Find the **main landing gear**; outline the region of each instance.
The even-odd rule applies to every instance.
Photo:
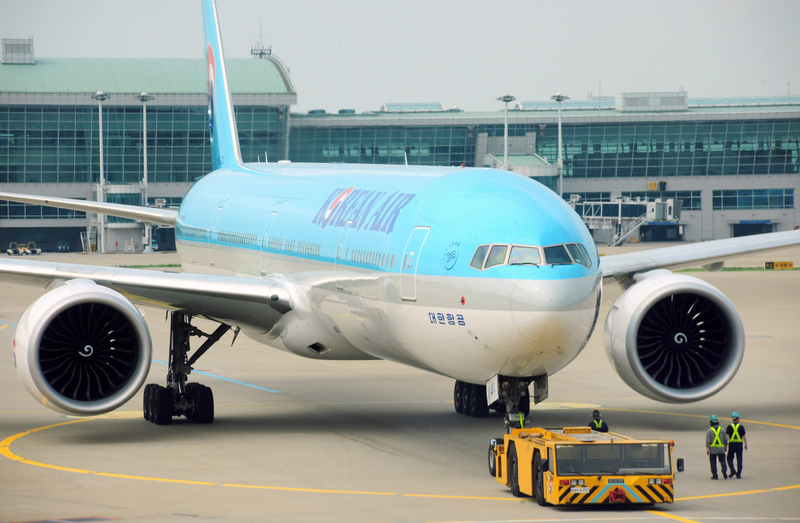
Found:
[[[198,423],[212,423],[214,418],[214,399],[210,388],[197,383],[186,383],[187,377],[191,373],[193,364],[232,327],[223,323],[211,334],[206,334],[190,324],[192,316],[179,312],[171,312],[171,327],[169,357],[166,388],[155,384],[146,384],[144,391],[143,411],[145,419],[159,425],[169,425],[174,417],[183,416]],[[206,341],[189,357],[191,336],[206,337]]]
[[[496,401],[489,405],[487,401],[486,386],[482,384],[472,384],[459,381],[456,380],[454,388],[454,405],[457,413],[469,415],[475,417],[487,417],[491,408],[501,414],[506,412],[506,406],[502,399]],[[526,408],[526,414],[530,403],[526,403],[519,408]]]

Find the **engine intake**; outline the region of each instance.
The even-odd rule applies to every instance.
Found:
[[[129,400],[138,390],[146,379],[151,361],[151,339],[146,323],[137,309],[124,297],[116,291],[100,286],[89,280],[80,279],[72,281],[43,295],[26,310],[17,329],[14,348],[17,371],[23,382],[35,398],[52,409],[64,413],[82,415],[101,414],[117,408]]]
[[[605,326],[605,341],[606,351],[613,367],[626,384],[644,396],[664,402],[685,403],[702,400],[719,392],[733,379],[741,364],[744,354],[744,331],[740,317],[731,303],[720,291],[704,281],[686,275],[677,275],[665,270],[656,270],[634,276],[634,284],[618,298],[608,315]]]

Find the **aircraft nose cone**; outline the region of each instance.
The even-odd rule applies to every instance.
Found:
[[[579,281],[574,279],[556,280],[545,280],[523,279],[518,281],[512,292],[511,301],[512,318],[520,334],[531,341],[543,343],[558,342],[567,338],[579,327],[581,311],[580,286]]]

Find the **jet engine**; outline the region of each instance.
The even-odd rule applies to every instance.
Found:
[[[120,293],[85,279],[75,279],[43,295],[26,310],[17,328],[13,347],[15,367],[25,386],[36,399],[50,408],[59,412],[84,416],[101,414],[117,408],[129,400],[143,384],[149,371],[152,353],[150,332],[140,312]]]
[[[612,366],[627,385],[646,397],[667,403],[686,403],[698,401],[716,394],[732,380],[739,368],[744,355],[744,331],[741,319],[730,301],[716,288],[699,279],[662,270],[655,270],[633,276],[634,283],[615,302],[605,322],[605,348]]]

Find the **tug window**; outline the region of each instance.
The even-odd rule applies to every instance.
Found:
[[[512,246],[508,261],[508,265],[516,265],[531,264],[538,265],[541,261],[539,250],[537,247],[519,246]]]
[[[483,262],[489,249],[489,245],[483,245],[478,247],[471,261],[470,266],[479,270],[482,270]]]
[[[500,265],[505,263],[506,255],[507,250],[508,252],[508,245],[493,245],[485,264],[485,268],[489,268],[493,266]]]

